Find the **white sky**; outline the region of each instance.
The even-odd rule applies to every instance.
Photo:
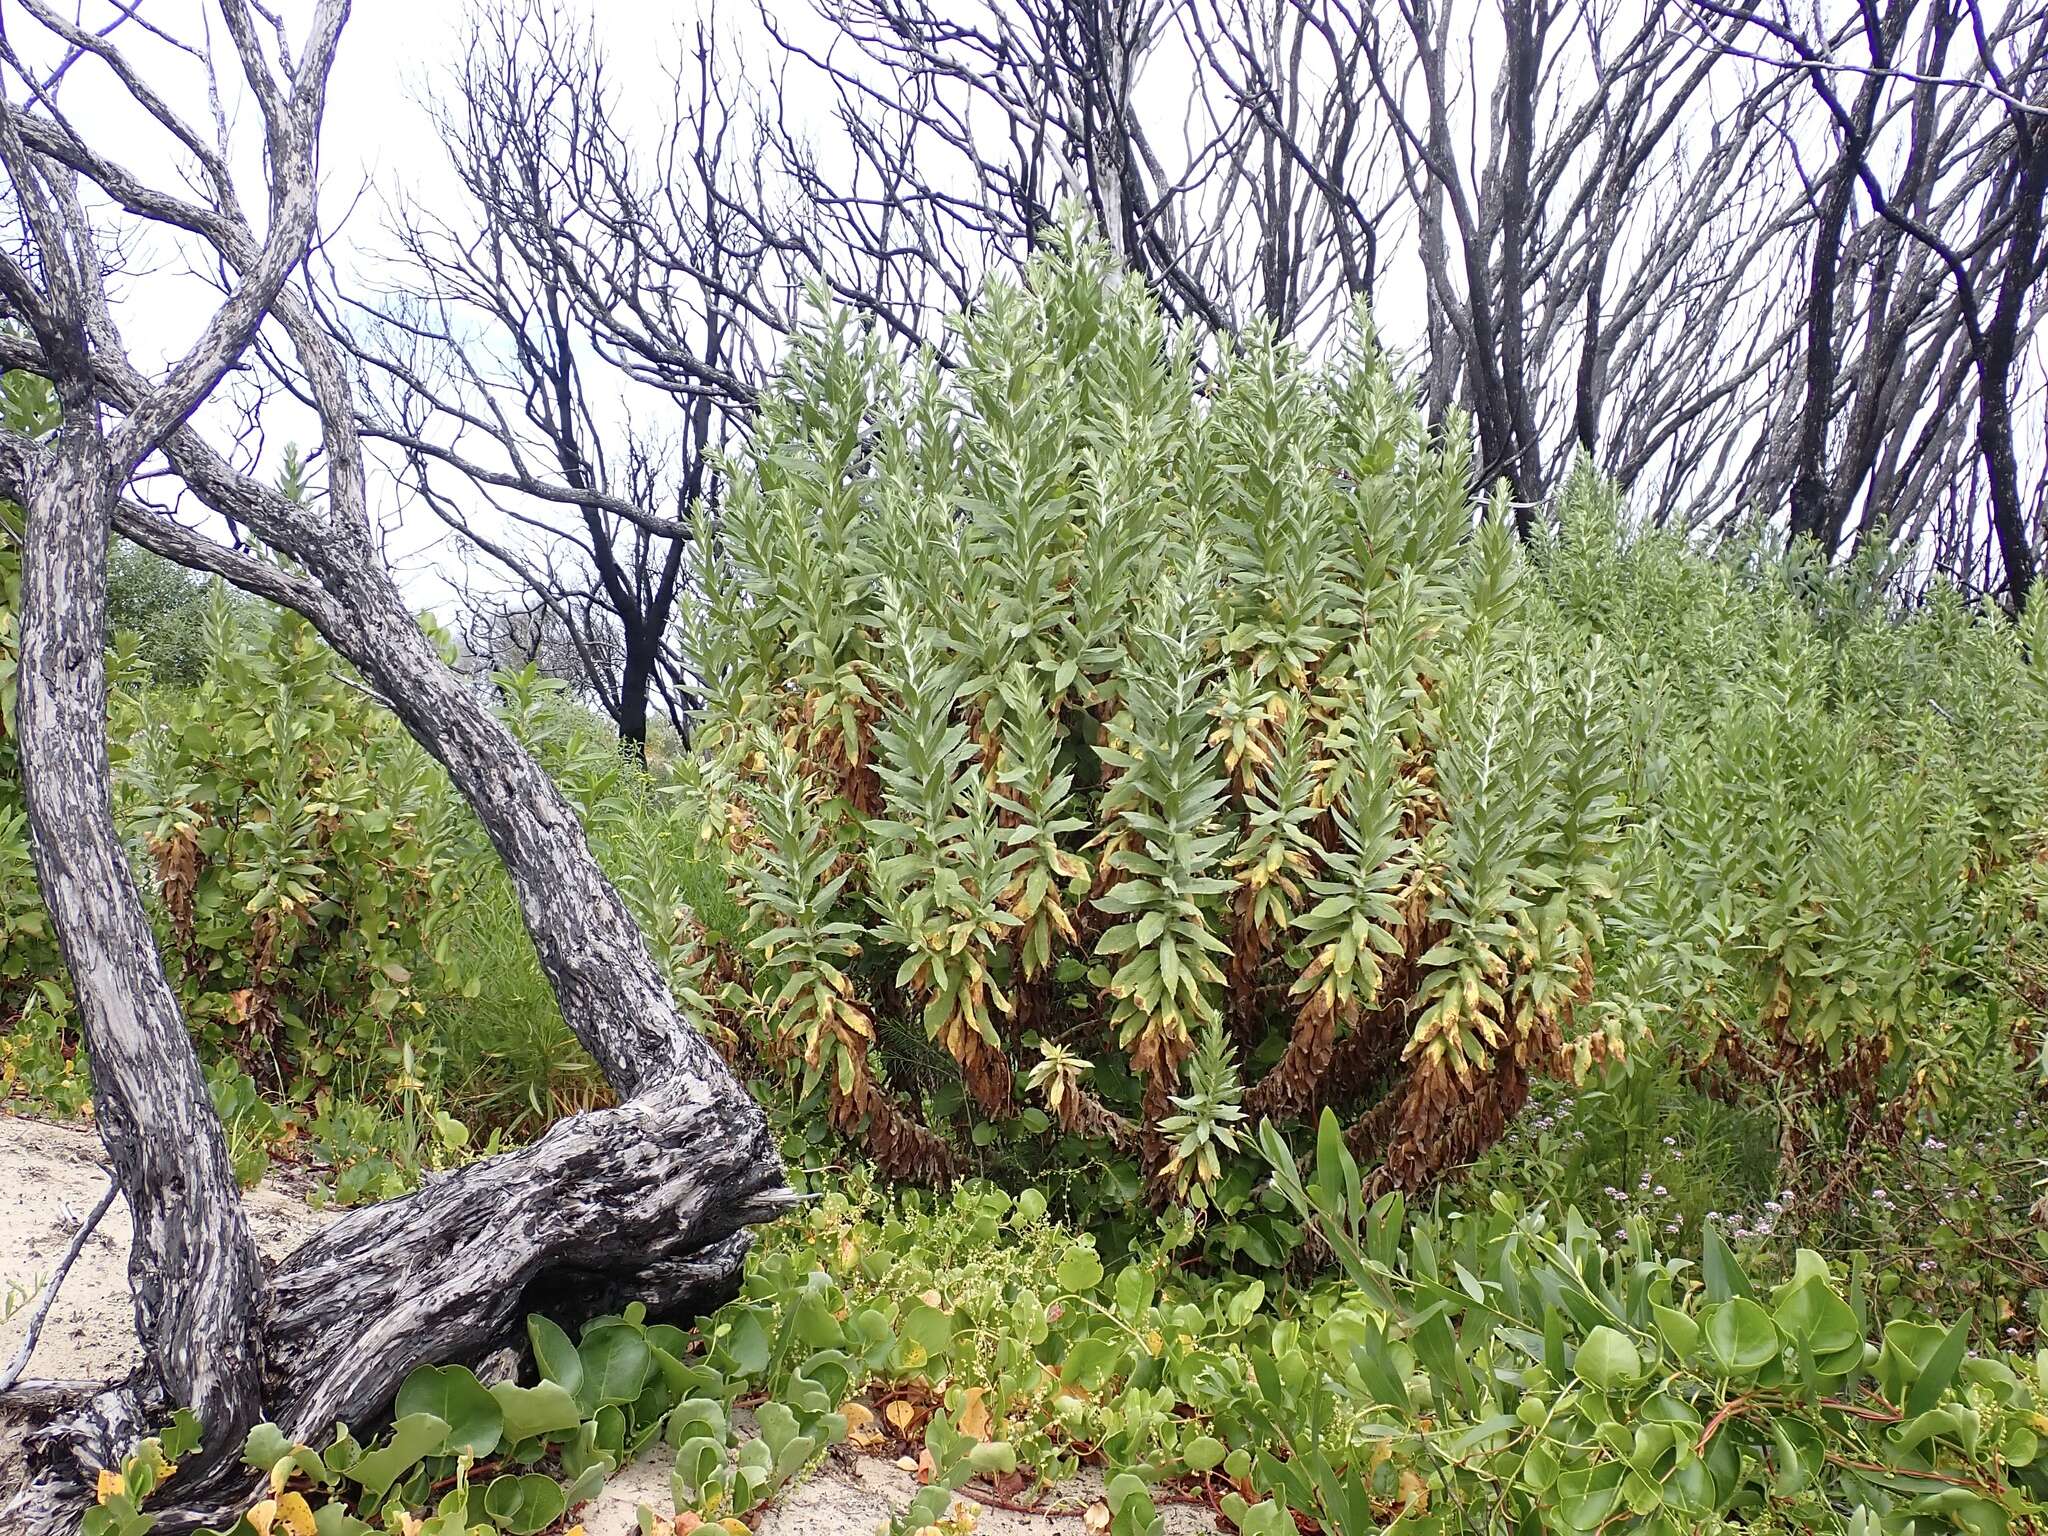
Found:
[[[469,0],[354,0],[330,80],[321,144],[323,223],[328,255],[340,272],[376,270],[390,199],[444,200],[460,196],[423,102],[444,90],[462,38]],[[649,124],[665,116],[672,91],[663,69],[679,55],[679,36],[704,16],[723,19],[730,30],[758,27],[752,4],[718,6],[693,0],[558,0],[562,11],[591,19],[623,101],[647,100]],[[147,370],[168,366],[194,337],[219,295],[191,274],[177,237],[159,230],[128,253],[133,273],[112,283],[117,319],[137,363]],[[94,60],[75,65],[61,86],[64,111],[87,137],[146,179],[169,188],[181,184],[169,140]],[[372,475],[372,510],[398,513],[386,550],[412,602],[446,611],[454,604],[454,557],[444,525],[423,510],[388,506],[398,489],[388,477]],[[249,172],[244,196],[262,207],[253,151],[259,131],[252,103],[234,100],[240,76],[211,0],[143,0],[143,15],[172,35],[200,45],[208,22],[235,146]],[[206,117],[203,78],[196,64],[126,24],[113,37],[150,83],[204,132]],[[264,473],[279,465],[287,443],[309,450],[319,437],[315,418],[288,401],[268,403],[261,414]],[[0,18],[10,38],[34,58],[55,60],[53,42],[13,0],[0,0]],[[107,0],[60,0],[60,8],[100,27],[113,13]],[[280,7],[297,46],[312,7],[303,0],[288,0]],[[201,410],[233,430],[244,424],[223,398]],[[799,24],[810,12],[797,1],[777,10]]]
[[[330,258],[343,273],[373,273],[384,238],[386,198],[419,199],[430,205],[459,196],[422,100],[445,90],[471,0],[355,0],[331,81],[323,144],[325,220]],[[741,37],[743,55],[765,49],[752,0],[558,0],[563,10],[593,20],[630,127],[639,101],[651,127],[671,115],[673,107],[665,66],[679,54],[679,35],[706,16]],[[179,251],[169,236],[156,236],[139,254],[137,274],[123,282],[118,313],[139,364],[158,367],[182,350],[214,302],[214,295],[179,269]],[[148,179],[162,181],[172,165],[163,136],[98,68],[87,63],[65,81],[63,107],[86,132]],[[398,519],[388,550],[411,599],[424,606],[449,607],[454,556],[440,523],[422,509]],[[1396,214],[1377,313],[1383,336],[1397,347],[1419,338],[1420,273],[1398,248],[1414,239],[1412,226]],[[198,68],[129,26],[118,35],[152,83],[203,122],[204,102]],[[275,405],[263,411],[264,466],[275,466],[287,441],[310,447],[317,433],[306,413]],[[213,0],[141,0],[145,17],[184,38],[202,38],[201,15],[214,12]],[[804,0],[769,0],[780,22],[808,42],[822,42],[822,28]],[[0,20],[17,46],[32,49],[38,30],[19,0],[0,0]],[[818,103],[787,101],[784,112],[799,125],[811,116],[821,140],[833,132]],[[54,0],[97,26],[113,14],[111,0]],[[235,124],[245,149],[254,140],[254,112],[244,104]],[[310,0],[281,0],[287,19],[302,25]],[[225,39],[216,37],[213,49],[227,78],[236,70]],[[395,498],[397,488],[381,476],[374,491]],[[486,4],[555,3],[551,0],[481,0]],[[1170,90],[1174,82],[1153,77],[1147,89]]]
[[[370,261],[383,245],[384,199],[398,195],[425,199],[451,195],[452,175],[422,102],[441,90],[458,49],[471,0],[355,0],[332,78],[323,148],[325,209],[344,249],[354,248]],[[593,19],[610,68],[626,92],[646,91],[651,101],[670,92],[663,65],[675,57],[678,32],[718,8],[695,0],[559,0],[564,11]],[[449,614],[456,602],[453,552],[446,527],[426,511],[413,508],[387,540],[387,556],[411,601]],[[442,476],[441,481],[459,494],[454,476]]]

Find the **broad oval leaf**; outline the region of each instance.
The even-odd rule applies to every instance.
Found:
[[[1777,1359],[1783,1346],[1777,1327],[1761,1306],[1745,1297],[1738,1297],[1705,1310],[1703,1333],[1708,1354],[1721,1373],[1728,1376],[1751,1376]]]
[[[582,1366],[585,1397],[600,1406],[631,1404],[640,1397],[652,1366],[652,1355],[639,1328],[623,1323],[595,1326],[585,1334],[577,1350]]]
[[[429,1414],[439,1417],[450,1426],[440,1454],[456,1454],[466,1450],[475,1459],[487,1458],[498,1446],[505,1426],[499,1402],[466,1367],[455,1365],[440,1367],[421,1365],[408,1375],[396,1395],[395,1411],[398,1416]]]
[[[1602,1392],[1626,1390],[1642,1380],[1643,1364],[1639,1350],[1631,1340],[1617,1330],[1603,1325],[1592,1330],[1579,1347],[1574,1368],[1578,1378]]]
[[[527,1320],[528,1333],[537,1366],[543,1378],[562,1387],[582,1401],[583,1369],[576,1347],[561,1328],[545,1317],[533,1313]]]

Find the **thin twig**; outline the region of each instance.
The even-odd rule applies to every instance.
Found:
[[[63,1282],[91,1234],[120,1191],[118,1178],[111,1178],[108,1187],[95,1208],[79,1227],[56,1270],[44,1288],[29,1321],[26,1336],[4,1373],[0,1373],[0,1393],[5,1393],[19,1380],[29,1361],[43,1325]]]

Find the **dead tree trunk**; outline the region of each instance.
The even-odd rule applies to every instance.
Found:
[[[37,105],[48,86],[20,79],[29,106],[0,96],[0,155],[38,257],[33,273],[0,253],[0,295],[34,335],[0,337],[0,365],[33,369],[57,386],[62,425],[42,443],[0,431],[0,492],[28,508],[21,635],[21,755],[38,873],[79,997],[103,1126],[137,1227],[131,1269],[144,1366],[32,1437],[30,1483],[0,1517],[6,1532],[74,1532],[94,1477],[178,1405],[198,1408],[206,1441],[162,1495],[164,1531],[222,1521],[248,1489],[234,1452],[259,1418],[309,1440],[339,1417],[361,1424],[383,1411],[408,1370],[425,1360],[474,1360],[515,1337],[522,1313],[538,1302],[569,1323],[635,1298],[686,1321],[736,1286],[750,1228],[790,1200],[764,1114],[678,1009],[629,911],[594,862],[572,807],[420,629],[374,549],[347,371],[304,296],[286,285],[312,239],[318,118],[348,0],[322,0],[296,59],[249,0],[215,0],[264,128],[266,231],[259,241],[234,190],[229,149],[179,122],[108,40],[29,0],[27,12],[66,48],[96,57],[199,166],[204,201],[150,188]],[[111,818],[105,734],[104,611],[107,528],[115,521],[153,548],[299,610],[376,685],[473,806],[507,870],[564,1017],[624,1102],[559,1124],[530,1147],[472,1164],[403,1199],[348,1215],[265,1276],[241,1213],[223,1139]],[[106,301],[97,233],[75,189],[81,177],[131,219],[203,239],[238,281],[190,353],[158,381],[129,362]],[[303,507],[234,469],[188,421],[269,318],[284,328],[323,420],[327,498]],[[159,452],[198,499],[257,534],[282,561],[223,546],[119,498],[139,463]]]
[[[240,1203],[223,1134],[158,954],[111,811],[105,720],[105,552],[111,496],[102,476],[103,446],[89,425],[63,428],[25,508],[18,707],[21,767],[38,880],[77,993],[91,1058],[98,1124],[133,1216],[135,1237],[130,1269],[138,1336],[155,1343],[136,1387],[149,1397],[189,1406],[228,1433],[249,1423],[260,1399],[258,1325],[266,1297],[257,1251]],[[119,1415],[120,1432],[132,1435],[134,1425]]]
[[[180,437],[170,453],[200,493],[297,554],[322,585],[222,550],[130,506],[120,520],[154,546],[299,608],[375,685],[469,800],[504,862],[565,1018],[625,1103],[560,1123],[531,1147],[471,1165],[402,1200],[350,1214],[282,1263],[264,1287],[196,1057],[168,989],[108,811],[102,655],[106,510],[113,496],[61,443],[16,466],[34,483],[22,620],[22,753],[44,886],[79,987],[104,1123],[138,1221],[133,1267],[146,1372],[37,1436],[34,1481],[3,1518],[22,1531],[73,1530],[92,1474],[177,1404],[196,1403],[209,1430],[207,1463],[164,1528],[217,1519],[240,1488],[230,1452],[258,1417],[309,1440],[338,1418],[360,1423],[384,1409],[407,1371],[424,1360],[474,1360],[515,1337],[527,1307],[541,1301],[568,1323],[639,1298],[655,1313],[691,1318],[736,1288],[751,1225],[771,1217],[790,1199],[763,1113],[677,1008],[628,910],[594,862],[573,809],[472,688],[440,659],[363,537],[312,534],[310,517]],[[153,980],[157,991],[142,1010],[108,989]]]

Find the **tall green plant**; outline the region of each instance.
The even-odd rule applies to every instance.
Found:
[[[1234,1127],[1246,1104],[1293,1116],[1341,1105],[1385,1183],[1419,1187],[1498,1135],[1536,1075],[1601,1058],[1578,1028],[1620,800],[1595,767],[1608,693],[1533,630],[1526,576],[1503,510],[1474,507],[1460,438],[1428,433],[1364,330],[1329,370],[1253,334],[1205,374],[1144,289],[1082,238],[1063,235],[1019,287],[995,284],[966,318],[958,372],[895,362],[844,320],[823,320],[798,342],[699,550],[691,664],[707,681],[700,782],[750,920],[757,1036],[798,1090],[900,1173],[944,1173],[984,1148],[1029,1149],[1050,1121],[1071,1166],[1133,1154],[1157,1193],[1244,1213],[1256,1202]]]

